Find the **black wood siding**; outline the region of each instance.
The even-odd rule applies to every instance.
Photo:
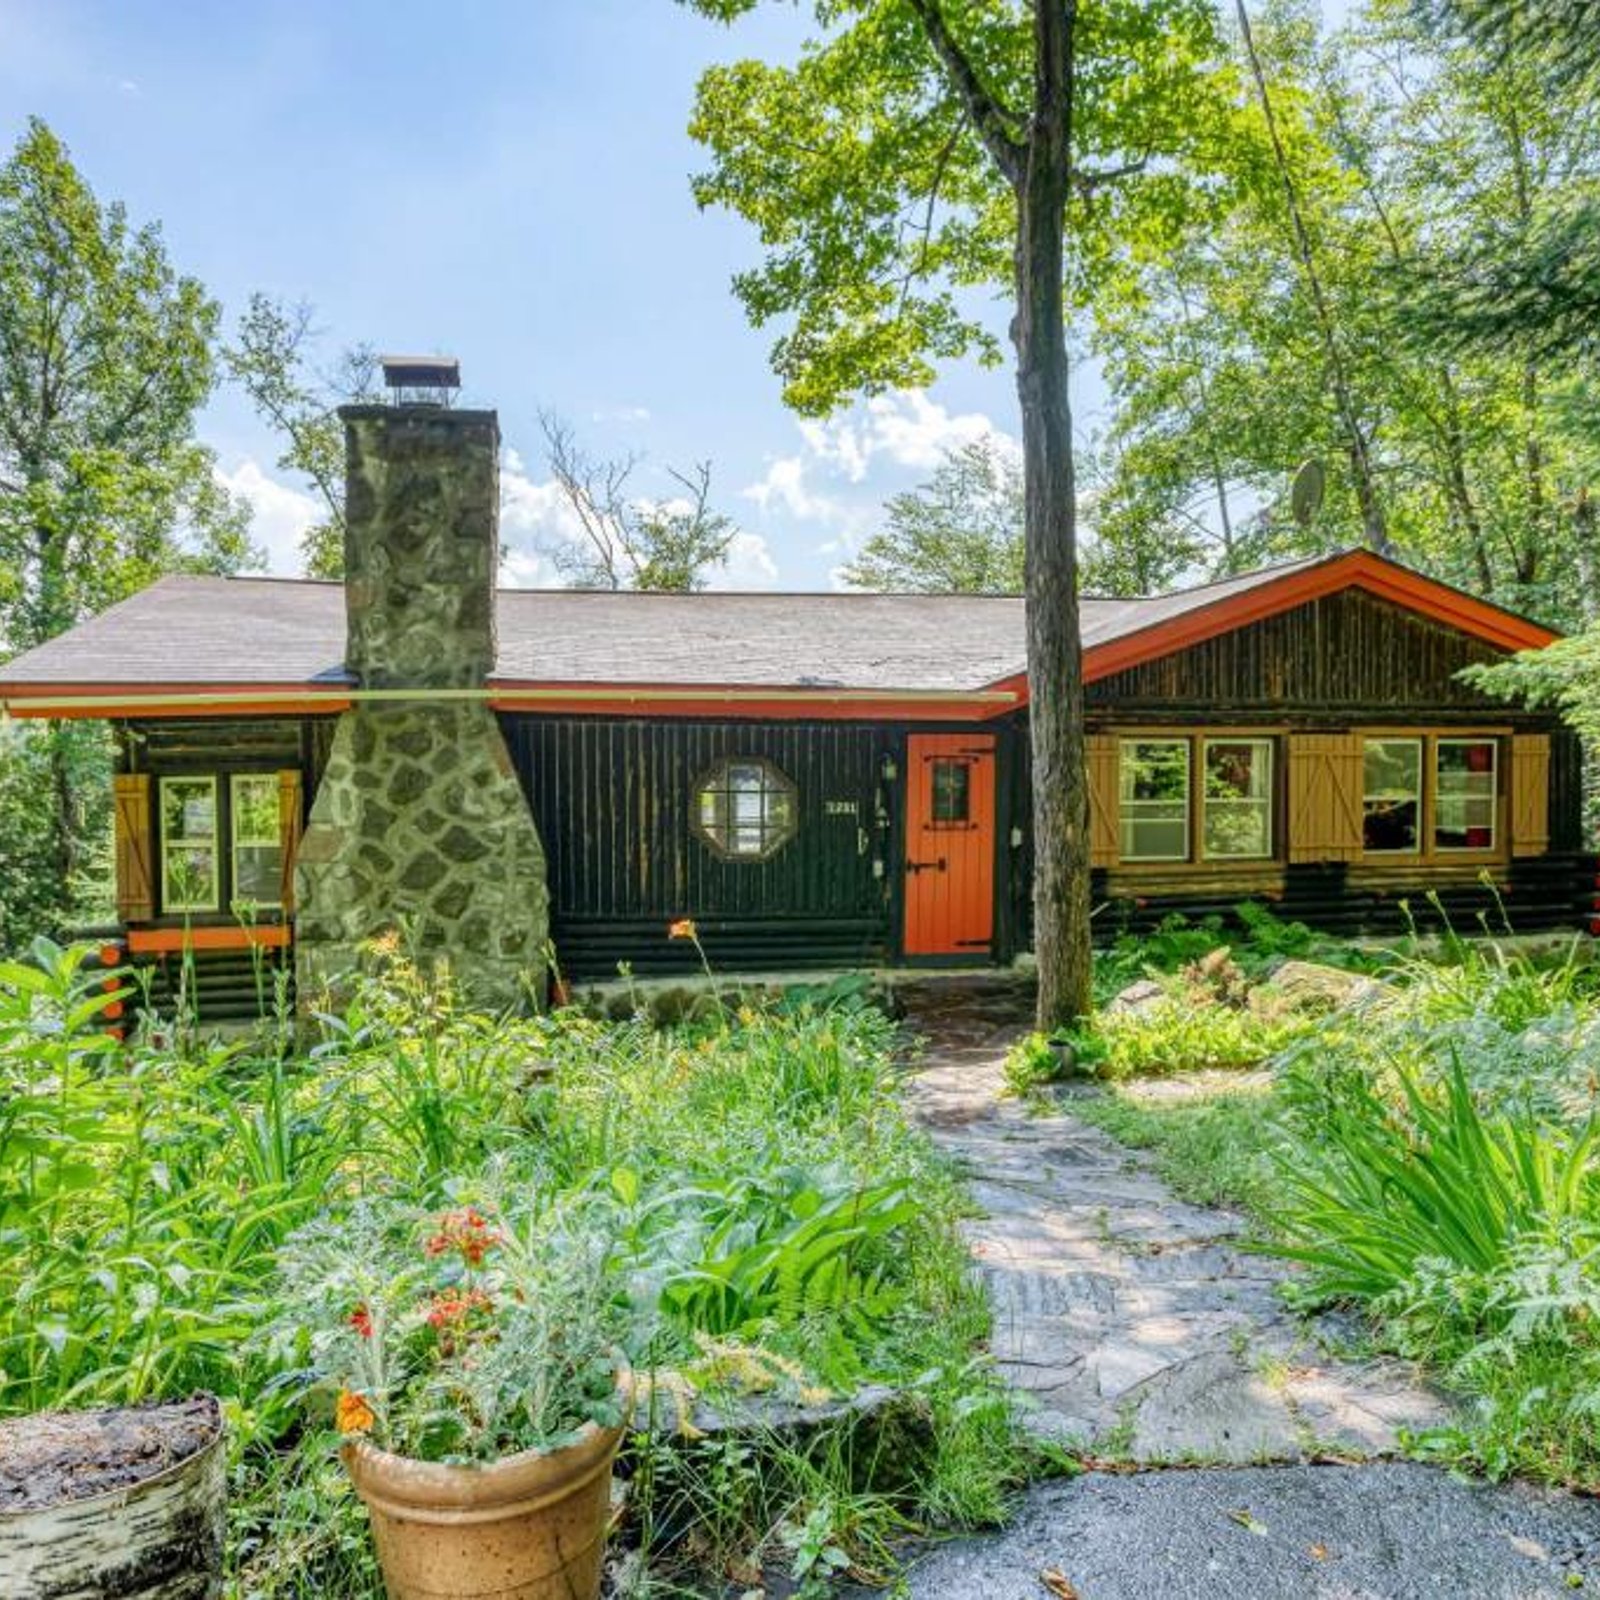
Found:
[[[1466,666],[1504,659],[1492,646],[1358,590],[1350,590],[1316,600],[1086,686],[1086,701],[1091,715],[1164,714],[1219,721],[1244,711],[1270,711],[1281,718],[1314,720],[1324,712],[1381,719],[1408,716],[1436,721],[1491,712],[1505,722],[1516,710],[1460,682],[1456,675]]]
[[[693,969],[699,960],[689,944],[666,937],[672,919],[694,917],[712,964],[742,970],[834,967],[883,962],[891,954],[898,789],[881,778],[885,757],[901,760],[899,734],[881,726],[838,723],[759,723],[553,718],[508,714],[501,719],[547,852],[554,938],[563,972],[574,978],[613,978],[620,961],[643,973]],[[693,799],[700,779],[719,759],[738,756],[766,758],[795,782],[800,822],[796,836],[765,861],[734,862],[721,858],[692,828]],[[854,806],[854,813],[829,809],[829,802]]]

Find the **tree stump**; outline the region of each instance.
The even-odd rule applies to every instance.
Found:
[[[201,1396],[185,1401],[92,1411],[44,1413],[0,1423],[0,1568],[6,1600],[210,1600],[219,1594],[226,1501],[224,1434],[220,1409],[214,1397]]]

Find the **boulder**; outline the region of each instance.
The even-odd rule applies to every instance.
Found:
[[[1109,1001],[1104,1008],[1106,1014],[1136,1013],[1158,1008],[1169,1001],[1169,990],[1160,981],[1148,978],[1139,980],[1127,986]]]
[[[1250,1009],[1265,1014],[1327,1014],[1367,1004],[1383,992],[1385,987],[1380,981],[1367,975],[1320,963],[1290,958],[1283,962],[1250,996]]]

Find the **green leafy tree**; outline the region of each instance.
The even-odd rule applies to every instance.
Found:
[[[291,305],[260,293],[252,295],[224,359],[228,374],[243,387],[258,412],[285,441],[276,465],[299,476],[316,496],[324,515],[303,534],[300,545],[309,576],[335,579],[343,574],[345,487],[344,436],[337,409],[342,405],[378,399],[378,357],[369,345],[356,345],[340,352],[330,372],[317,367],[315,356],[317,337],[312,309],[305,304]]]
[[[856,558],[842,569],[842,578],[853,587],[872,590],[914,592],[1020,593],[1024,579],[1025,502],[1021,461],[1013,449],[987,436],[948,451],[927,483],[891,497],[885,506],[886,526],[868,538]]]
[[[565,421],[547,412],[541,418],[550,470],[577,527],[576,537],[553,545],[548,551],[565,577],[577,587],[685,592],[704,588],[711,572],[724,564],[738,529],[733,520],[713,508],[711,463],[699,462],[688,472],[667,468],[679,492],[664,501],[637,495],[631,486],[639,457],[600,459],[587,454]]]
[[[98,201],[49,127],[34,119],[0,173],[0,654],[22,651],[44,642],[168,571],[235,571],[258,560],[247,534],[247,514],[216,482],[213,455],[194,438],[194,418],[212,390],[218,309],[196,280],[174,272],[156,226],[133,227],[122,206]],[[103,783],[83,786],[83,750],[100,736],[69,724],[18,736],[43,746],[13,750],[14,771],[44,771],[48,804],[29,826],[30,849],[20,870],[5,869],[7,906],[27,904],[26,926],[58,919],[88,839],[106,816]],[[17,917],[7,916],[10,937],[18,937]]]
[[[1414,308],[1420,328],[1432,342],[1454,345],[1514,345],[1546,358],[1591,351],[1600,307],[1600,196],[1592,182],[1566,191],[1560,204],[1527,211],[1513,226],[1484,233],[1454,260],[1422,264],[1422,292]],[[1535,114],[1553,105],[1573,107],[1580,128],[1588,126],[1600,80],[1600,6],[1593,0],[1404,0],[1411,14],[1446,49],[1469,55],[1504,85],[1506,107]]]
[[[1240,163],[1172,252],[1120,268],[1102,299],[1095,340],[1116,400],[1106,504],[1134,511],[1107,527],[1109,538],[1137,537],[1141,511],[1192,530],[1216,571],[1371,539],[1374,508],[1388,544],[1402,557],[1494,598],[1557,619],[1582,616],[1600,584],[1600,557],[1587,488],[1593,471],[1591,375],[1581,362],[1552,366],[1523,353],[1419,340],[1415,301],[1398,291],[1421,260],[1444,266],[1470,251],[1472,240],[1513,229],[1559,200],[1596,161],[1593,121],[1577,101],[1542,95],[1537,81],[1420,29],[1401,0],[1375,0],[1354,27],[1323,41],[1311,7],[1279,0],[1255,19],[1252,41],[1296,198],[1297,230],[1284,183]],[[1322,511],[1304,528],[1289,515],[1286,491],[1292,470],[1309,456],[1326,465],[1329,488]],[[1332,336],[1346,400],[1332,384]]]
[[[772,354],[789,402],[804,413],[823,414],[856,394],[929,383],[938,362],[968,357],[998,363],[1003,347],[973,290],[1001,288],[1013,302],[1009,329],[1021,407],[1025,494],[1027,631],[1034,786],[1034,937],[1039,966],[1039,1018],[1047,1028],[1068,1021],[1089,1007],[1088,817],[1083,745],[1076,490],[1068,393],[1067,302],[1088,305],[1104,265],[1126,249],[1157,250],[1192,196],[1178,163],[1200,160],[1232,120],[1232,101],[1216,78],[1215,14],[1201,0],[817,0],[815,36],[792,66],[745,59],[703,76],[691,130],[713,156],[695,191],[702,204],[732,207],[758,229],[766,259],[735,282],[753,322],[784,324]],[[753,9],[757,0],[691,0],[703,13],[729,22]]]

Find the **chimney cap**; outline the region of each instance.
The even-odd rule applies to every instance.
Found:
[[[397,404],[416,403],[448,404],[454,391],[460,388],[460,363],[455,357],[389,354],[379,357],[384,379]]]

